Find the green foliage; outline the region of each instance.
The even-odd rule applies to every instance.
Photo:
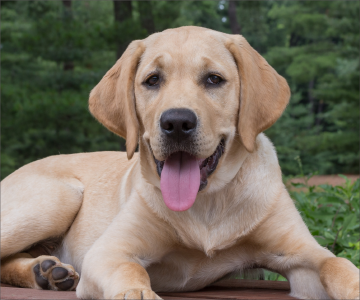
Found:
[[[359,252],[360,248],[359,239],[359,222],[360,214],[359,203],[360,181],[359,179],[352,183],[346,176],[339,175],[346,180],[345,186],[334,186],[329,185],[309,186],[307,182],[311,176],[306,177],[306,184],[292,183],[296,188],[302,188],[301,192],[290,190],[291,197],[294,199],[296,206],[309,229],[320,245],[326,247],[330,250],[337,256],[346,258],[353,262],[357,267],[360,267],[359,258]]]
[[[339,172],[348,173],[359,173],[359,110],[358,106],[359,92],[359,47],[358,43],[359,35],[359,3],[338,1],[328,2],[295,1],[291,2],[275,2],[267,14],[270,18],[278,23],[278,28],[286,38],[284,44],[280,44],[269,49],[265,55],[271,65],[287,79],[292,91],[292,95],[289,106],[283,116],[267,133],[276,146],[283,172],[293,175],[296,168],[295,156],[301,156],[306,174],[318,169],[321,174],[330,174]]]
[[[2,130],[1,177],[3,178],[26,163],[52,155],[105,150],[124,150],[124,141],[114,135],[97,123],[87,110],[87,103],[89,91],[101,78],[114,61],[114,53],[109,49],[112,42],[108,43],[101,35],[109,25],[103,17],[96,15],[96,11],[106,13],[108,8],[105,2],[95,6],[93,2],[84,3],[74,2],[71,20],[66,16],[61,2],[45,2],[37,1],[23,3],[17,2],[7,3],[1,9],[2,22],[1,26],[3,51],[1,56],[2,70],[1,108]],[[72,61],[76,67],[71,71],[64,71],[63,64],[67,61]],[[87,26],[91,26],[92,31],[88,33]]]

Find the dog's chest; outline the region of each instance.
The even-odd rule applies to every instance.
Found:
[[[189,249],[195,249],[200,251],[210,258],[212,256],[218,251],[230,248],[232,246],[242,237],[248,234],[254,227],[258,220],[249,220],[243,217],[244,213],[240,208],[230,213],[224,214],[216,213],[205,215],[197,214],[174,218],[171,222],[177,237],[178,243]]]
[[[238,231],[231,228],[231,226],[226,232],[217,226],[210,227],[205,224],[201,223],[197,223],[196,225],[190,227],[184,228],[177,228],[176,233],[181,244],[188,248],[192,249],[196,249],[202,252],[209,257],[213,256],[215,252],[220,250],[229,248],[236,243],[237,239],[240,235]]]
[[[204,252],[196,250],[183,248],[173,250],[159,262],[151,265],[147,268],[151,281],[152,287],[155,291],[187,291],[200,289],[214,282],[225,275],[232,272],[243,268],[251,258],[237,245],[228,249],[216,252],[211,257],[207,256]]]

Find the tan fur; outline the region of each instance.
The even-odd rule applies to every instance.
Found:
[[[289,89],[284,79],[240,36],[229,35],[198,27],[183,27],[154,34],[144,40],[132,42],[122,57],[91,92],[89,104],[92,114],[109,129],[127,139],[127,153],[107,152],[55,156],[34,162],[13,173],[2,182],[1,235],[2,280],[25,287],[34,286],[34,280],[26,269],[22,257],[12,257],[12,266],[6,265],[6,258],[48,238],[64,236],[61,246],[52,254],[82,273],[76,294],[81,298],[154,299],[157,291],[188,291],[202,288],[231,272],[254,267],[261,267],[276,271],[289,279],[293,297],[310,299],[353,299],[359,296],[359,271],[349,261],[336,257],[317,243],[302,220],[282,182],[281,172],[273,145],[261,132],[273,124],[285,108],[289,98]],[[159,160],[165,159],[159,127],[161,113],[170,108],[188,108],[194,111],[200,121],[196,145],[198,158],[211,156],[222,138],[226,140],[225,151],[216,170],[208,179],[208,186],[199,193],[193,206],[187,211],[175,212],[168,209],[163,200],[153,155]],[[210,89],[205,87],[200,78],[210,72],[219,73],[226,81],[223,87]],[[143,83],[153,70],[160,72],[164,81],[159,90],[149,90]],[[140,152],[134,154],[138,141]],[[8,280],[18,276],[18,281]]]
[[[136,149],[138,142],[138,122],[136,116],[134,96],[133,91],[134,87],[133,83],[137,65],[144,50],[141,41],[134,41],[129,46],[125,52],[115,65],[108,71],[98,85],[91,92],[89,100],[89,108],[99,121],[110,130],[126,139],[127,153],[129,159],[131,159]]]
[[[18,253],[1,261],[1,281],[6,283],[20,286],[26,288],[35,288],[37,287],[35,283],[34,277],[34,273],[32,271],[32,266],[31,262],[33,258],[29,254],[25,253]]]
[[[33,270],[34,267],[39,264],[46,260],[51,260],[57,263],[46,271],[41,271],[41,276],[48,279],[50,285],[50,289],[57,290],[56,283],[63,280],[54,280],[51,275],[52,270],[57,267],[61,267],[67,269],[69,275],[75,281],[71,290],[75,289],[78,283],[79,279],[79,275],[71,265],[61,263],[57,257],[45,255],[41,255],[35,258],[27,253],[18,253],[6,258],[2,259],[1,264],[1,282],[9,284],[26,288],[43,289],[37,283],[35,279],[35,274]]]
[[[254,50],[242,36],[234,36],[232,40],[226,44],[229,50],[234,56],[239,71],[241,86],[241,102],[238,130],[245,148],[251,153],[254,149],[256,136],[271,126],[281,115],[288,102],[290,95],[290,90],[285,79],[277,74],[275,70]]]

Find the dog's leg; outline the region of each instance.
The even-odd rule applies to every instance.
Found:
[[[354,266],[351,262],[344,258],[334,257],[333,258],[329,258],[324,261],[319,269],[320,277],[322,283],[330,297],[334,299],[359,299],[359,286],[360,284],[359,269]]]
[[[152,291],[149,274],[145,271],[147,266],[158,261],[169,251],[171,251],[174,241],[175,235],[166,223],[150,212],[145,203],[128,203],[126,207],[116,217],[112,223],[105,232],[94,244],[85,256],[82,267],[81,279],[77,289],[77,296],[84,299],[162,299]]]
[[[359,283],[360,285],[359,270],[351,262],[343,258],[338,258],[325,252],[324,249],[318,249],[314,248],[303,253],[297,253],[298,260],[297,264],[284,272],[290,283],[291,287],[291,295],[298,298],[305,299],[359,299]]]
[[[1,261],[1,282],[8,284],[25,288],[32,288],[48,290],[48,289],[55,290],[74,290],[78,284],[79,278],[78,274],[71,265],[63,264],[59,261],[59,259],[53,256],[45,256],[45,255],[34,258],[29,253],[19,253],[6,258]]]
[[[40,248],[44,244],[48,244],[49,238],[55,238],[62,237],[71,225],[79,210],[83,199],[83,187],[81,182],[73,177],[57,178],[46,163],[41,169],[30,164],[15,172],[1,182],[1,282],[23,287],[60,290],[70,290],[76,287],[79,277],[72,266],[63,264],[56,257],[42,254],[51,254],[57,245],[50,245],[49,251],[41,252],[33,250],[38,246],[29,248],[36,243]],[[23,253],[28,249],[30,253]],[[35,161],[35,165],[40,164]]]
[[[256,231],[253,235],[254,239],[256,245],[261,245],[258,250],[257,254],[259,259],[256,263],[270,269],[285,275],[290,282],[291,290],[291,296],[303,299],[359,299],[359,269],[354,266],[351,262],[343,258],[338,258],[326,248],[321,247],[311,235],[288,195],[285,193],[284,198],[280,198],[279,205],[269,217]]]
[[[32,245],[49,238],[62,236],[68,230],[77,214],[81,206],[83,198],[83,187],[81,182],[74,178],[57,178],[50,174],[38,174],[41,173],[30,164],[15,172],[1,182],[1,259],[17,253],[23,252]]]
[[[324,287],[321,282],[318,272],[307,267],[303,267],[297,266],[299,267],[291,268],[288,270],[283,272],[289,282],[291,287],[291,291],[290,295],[296,298],[303,299],[330,299],[329,295]]]
[[[359,270],[351,262],[343,258],[337,258],[329,251],[319,246],[315,241],[298,239],[304,246],[302,247],[294,243],[294,248],[287,247],[286,243],[283,243],[283,247],[273,249],[263,256],[261,260],[257,262],[270,269],[278,272],[287,278],[291,287],[291,296],[301,299],[359,299],[359,283],[360,285]],[[261,255],[267,252],[264,251]]]

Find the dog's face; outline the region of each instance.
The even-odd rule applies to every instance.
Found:
[[[223,164],[222,160],[229,147],[245,148],[249,152],[254,151],[256,135],[271,126],[281,114],[289,99],[288,85],[246,41],[243,37],[230,35],[198,27],[182,27],[155,34],[142,41],[136,41],[131,44],[121,58],[90,94],[90,110],[98,120],[111,130],[127,139],[127,150],[129,159],[133,155],[139,138],[151,172],[161,178],[160,185],[164,200],[169,208],[178,211],[185,210],[192,206],[199,191],[205,190],[211,180],[211,175]]]
[[[176,184],[176,179],[165,183],[165,176],[171,177],[172,172],[183,172],[183,176],[190,178],[199,176],[190,168],[200,169],[200,185],[196,186],[186,183],[184,189],[193,189],[192,200],[197,192],[205,189],[208,182],[208,178],[215,170],[217,166],[225,148],[226,141],[235,135],[239,104],[239,77],[234,59],[223,43],[214,48],[214,40],[209,36],[204,37],[202,30],[189,31],[181,30],[170,30],[150,37],[138,68],[135,80],[135,91],[136,107],[141,125],[142,138],[152,152],[156,166],[156,170],[160,177],[163,170],[168,171],[167,164],[179,164],[178,168],[174,167],[161,179],[162,191]],[[187,160],[189,170],[183,170],[179,160]]]
[[[204,37],[203,31],[169,30],[169,33],[161,33],[150,38],[149,45],[142,56],[135,80],[135,89],[136,107],[144,130],[143,137],[151,148],[156,159],[162,162],[173,153],[180,151],[184,151],[200,159],[205,159],[212,155],[222,140],[226,140],[228,136],[235,133],[239,106],[239,77],[234,59],[223,43],[214,47],[214,40],[209,36]]]

